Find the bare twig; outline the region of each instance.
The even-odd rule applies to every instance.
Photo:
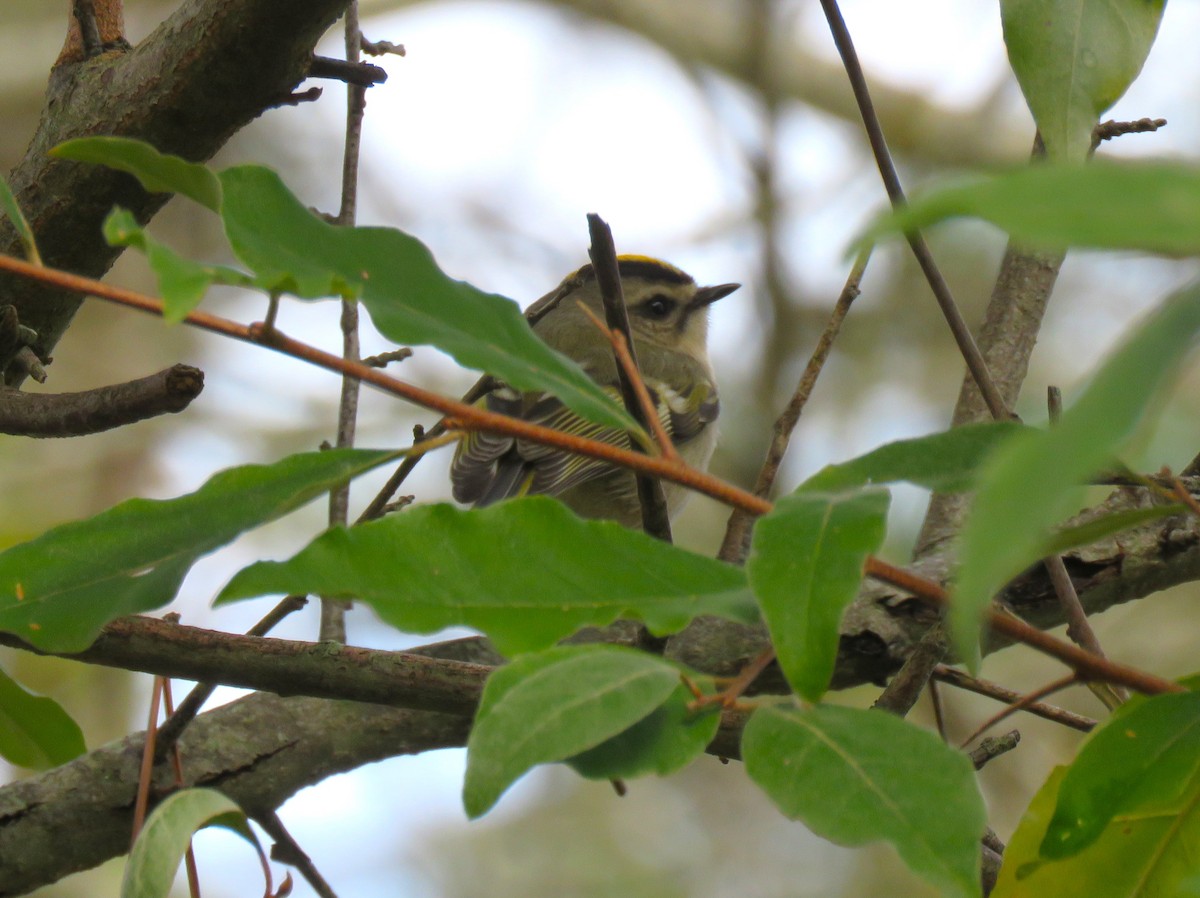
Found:
[[[1078,595],[1062,557],[1057,554],[1044,560],[1050,580],[1055,590],[1067,621],[1067,634],[1074,642],[1093,654],[1104,657],[1103,651],[1080,602]]]
[[[940,665],[934,670],[933,677],[936,681],[943,682],[974,693],[1008,703],[1013,703],[1021,698],[1021,694],[1015,691],[991,682],[975,678],[955,668]],[[1097,725],[1097,721],[1058,707],[1039,702],[1023,706],[1023,711],[1083,732],[1088,732]]]
[[[1048,419],[1051,424],[1057,423],[1061,417],[1063,410],[1062,392],[1060,388],[1053,385],[1047,386],[1047,397]]]
[[[366,86],[351,81],[347,86],[347,107],[341,187],[341,201],[336,223],[341,226],[353,226],[356,219],[358,175]],[[361,381],[343,374],[338,412],[336,445],[340,448],[353,446],[355,437]],[[347,642],[345,615],[351,602],[322,595],[319,632],[321,641]],[[342,356],[349,361],[358,361],[360,354],[359,319],[357,300],[343,298],[341,304]],[[361,35],[359,25],[357,0],[351,0],[346,9],[344,23],[346,64],[358,65]],[[350,486],[349,481],[330,491],[329,526],[345,525],[347,521]]]
[[[924,635],[898,672],[873,704],[874,708],[884,710],[902,717],[906,716],[916,702],[935,669],[945,655],[947,650],[944,631],[940,624],[935,624]]]
[[[403,347],[395,350],[370,356],[362,359],[363,364],[376,368],[384,368],[391,363],[405,360],[413,356],[413,350],[408,347]]]
[[[198,870],[193,845],[189,840],[184,859],[190,894],[193,898],[200,898],[200,890]],[[185,782],[181,755],[177,744],[172,744],[170,748],[172,770],[174,777],[174,785],[179,788],[184,787]],[[162,682],[163,706],[168,719],[175,713],[170,678],[160,678]],[[152,720],[147,729],[147,744],[155,743],[155,733],[154,726],[157,721]],[[162,758],[156,743],[153,752],[156,764]]]
[[[1043,560],[1067,624],[1067,635],[1075,643],[1095,655],[1104,658],[1104,652],[1083,608],[1073,582],[1061,555],[1056,554]],[[1107,707],[1114,707],[1127,699],[1128,695],[1105,683],[1088,683],[1089,687]],[[1061,416],[1061,394],[1053,387],[1047,391],[1048,409],[1052,422]]]
[[[937,730],[939,736],[944,742],[948,742],[947,728],[945,712],[937,679],[931,678],[928,684],[928,689]]]
[[[287,830],[277,813],[259,814],[254,818],[275,842],[270,854],[273,859],[296,868],[320,898],[337,898],[336,893],[316,868],[311,859],[303,850]]]
[[[774,435],[755,483],[754,494],[764,499],[768,497],[789,444],[792,433],[810,396],[852,303],[859,294],[859,286],[869,258],[869,252],[864,252],[855,260],[830,318],[804,371],[794,394],[774,425]],[[735,508],[730,516],[718,558],[736,564],[744,563],[749,547],[749,539],[753,517],[744,510]]]
[[[385,69],[373,64],[314,55],[308,71],[308,77],[336,80],[355,86],[363,88],[386,82],[388,75]]]
[[[638,366],[625,304],[613,239],[609,226],[597,214],[591,213],[587,216],[591,241],[589,254],[600,290],[608,327],[623,337],[635,370]],[[664,491],[660,481],[640,473],[636,475],[637,490],[642,512],[644,532],[670,543],[672,538]],[[629,414],[645,429],[650,430],[657,415],[648,416],[643,409],[632,377],[618,361],[617,370],[624,405]],[[636,441],[630,440],[631,446],[636,448]]]
[[[41,360],[31,346],[25,345],[17,349],[12,362],[12,366],[24,375],[31,377],[38,383],[44,383],[47,379],[47,373]]]
[[[137,794],[135,802],[130,844],[135,843],[146,818],[152,786],[152,773],[154,764],[155,742],[153,736],[158,719],[164,680],[162,676],[155,676],[148,717],[147,736],[143,746],[139,773]]]
[[[1093,152],[1103,142],[1124,135],[1134,133],[1146,133],[1153,132],[1167,125],[1167,120],[1162,118],[1152,119],[1147,117],[1134,121],[1125,121],[1121,122],[1110,120],[1100,123],[1093,128],[1092,145]]]
[[[372,56],[390,55],[405,56],[406,52],[404,45],[400,44],[396,44],[388,41],[371,41],[362,36],[361,41],[362,51]]]
[[[1048,696],[1080,682],[1078,674],[1072,673],[1043,686],[1024,695],[985,721],[960,744],[964,748],[989,729],[1009,717]]]
[[[0,433],[34,437],[69,437],[96,433],[161,415],[183,411],[203,389],[204,375],[199,369],[185,365],[176,365],[152,375],[128,382],[75,393],[47,394],[28,393],[9,388],[0,388]]]
[[[724,689],[717,693],[708,695],[697,695],[690,708],[697,709],[715,704],[727,709],[735,707],[738,700],[776,657],[774,647],[768,644],[756,657],[752,659]]]
[[[976,770],[980,770],[991,760],[1016,748],[1020,741],[1020,732],[1014,729],[1000,736],[994,737],[988,737],[982,740],[978,746],[969,753]]]
[[[323,92],[323,88],[319,87],[312,87],[306,90],[288,93],[277,99],[272,103],[272,107],[297,106],[307,102],[314,102],[322,96]]]
[[[917,231],[906,232],[906,238],[933,292],[962,355],[994,418],[998,420],[1007,420],[1014,417],[993,380],[983,356],[924,240]],[[889,151],[851,37],[836,0],[821,0],[821,5],[856,99],[873,153],[892,206],[900,207],[906,201],[896,168]]]

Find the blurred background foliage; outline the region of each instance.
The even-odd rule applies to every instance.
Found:
[[[775,416],[792,391],[848,270],[847,241],[885,199],[818,5],[798,0],[426,0],[362,0],[365,35],[405,44],[409,55],[379,59],[391,77],[367,97],[359,223],[395,225],[423,239],[450,273],[527,304],[586,259],[585,212],[597,211],[612,224],[619,250],[666,257],[705,282],[742,281],[744,289],[714,308],[712,341],[723,401],[722,442],[712,468],[735,483],[752,484]],[[454,752],[377,764],[305,791],[284,808],[283,819],[342,895],[568,895],[754,896],[924,894],[887,849],[842,852],[781,819],[737,770],[710,759],[667,781],[635,782],[625,799],[556,768],[526,778],[486,821],[468,827],[457,804],[462,755]],[[206,370],[206,391],[186,413],[75,441],[7,441],[0,460],[1,542],[10,545],[56,523],[95,513],[128,496],[169,496],[193,489],[218,468],[313,448],[333,434],[339,385],[328,375],[289,360],[97,303],[87,303],[55,354],[47,390],[64,391],[129,379],[183,360]],[[843,5],[908,189],[979,167],[1023,162],[1033,127],[1006,62],[994,0],[926,0],[915,5],[846,0]],[[906,251],[893,244],[877,250],[849,321],[800,424],[779,485],[785,490],[825,463],[947,425],[963,369],[930,295]],[[1045,386],[1057,383],[1069,399],[1126,325],[1196,273],[1194,263],[1095,253],[1071,255],[1063,270],[1018,411],[1030,422],[1043,421]],[[1111,114],[1115,118],[1166,117],[1164,132],[1123,138],[1105,154],[1193,156],[1200,130],[1200,64],[1190,41],[1200,23],[1196,4],[1171,4],[1143,75]],[[251,161],[273,165],[308,203],[336,209],[344,109],[340,85],[327,83],[320,102],[271,110],[234,138],[214,165]],[[6,0],[0,13],[0,170],[12,168],[36,125],[45,79],[65,34],[66,3]],[[2,662],[24,681],[64,702],[96,746],[144,725],[148,679],[7,652]],[[187,623],[239,631],[263,610],[249,603],[211,612],[210,597],[235,569],[255,558],[284,556],[323,526],[324,509],[314,506],[197,565],[174,607]],[[1191,672],[1189,629],[1172,625],[1196,597],[1188,587],[1101,616],[1097,630],[1110,653],[1169,676]],[[1005,839],[1050,766],[1071,756],[1079,736],[1025,716],[1022,745],[982,774],[997,831]],[[1002,234],[961,223],[928,235],[968,321],[979,320],[1004,246]],[[1182,468],[1197,451],[1197,373],[1193,370],[1134,466]],[[177,199],[153,223],[157,236],[194,258],[228,261],[210,215]],[[207,895],[241,894],[254,861],[224,836],[204,834],[199,859]],[[401,445],[428,415],[367,392],[362,407],[361,445]],[[295,304],[280,313],[283,330],[333,350],[340,345],[335,306]],[[986,660],[984,675],[1019,689],[1037,687],[1057,671],[1030,652],[1010,651]],[[456,395],[475,379],[426,348],[393,373]],[[714,552],[726,517],[716,504],[696,498],[676,528],[680,543]],[[917,490],[898,491],[888,555],[905,560],[926,500]],[[952,734],[962,738],[996,706],[943,688]],[[413,644],[359,609],[349,619],[351,641],[389,649]],[[38,893],[68,897],[115,891],[116,862]],[[445,457],[426,462],[403,490],[429,502],[448,497]],[[126,0],[128,36],[136,43],[179,3]],[[209,308],[244,321],[262,317],[263,299],[226,292],[210,298]],[[154,292],[142,260],[127,255],[109,276],[116,283]],[[288,620],[279,635],[313,639],[316,609]],[[1060,697],[1081,713],[1102,713],[1084,689]],[[382,475],[354,491],[352,514],[367,501]],[[838,699],[866,704],[874,691],[863,688]],[[321,50],[337,56],[342,38],[332,31]],[[390,349],[368,332],[364,354]]]

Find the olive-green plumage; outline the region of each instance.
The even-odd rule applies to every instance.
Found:
[[[738,288],[737,283],[699,288],[689,275],[661,261],[641,256],[620,256],[618,265],[639,367],[665,427],[683,458],[693,467],[706,468],[715,446],[718,395],[706,348],[708,306]],[[612,519],[632,528],[641,528],[641,514],[633,474],[600,461],[502,435],[471,433],[460,443],[451,468],[454,497],[480,507],[510,496],[541,494],[556,496],[583,517]],[[602,320],[604,316],[599,287],[590,264],[575,272],[528,310],[536,334],[552,347],[575,360],[593,380],[619,398],[617,369],[611,345],[580,308],[581,303]],[[479,401],[490,410],[519,417],[564,431],[628,447],[628,435],[585,421],[548,394],[519,393],[501,384]],[[663,482],[669,512],[673,515],[686,499],[686,489]]]

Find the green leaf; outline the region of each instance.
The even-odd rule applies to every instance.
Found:
[[[1121,713],[1091,735],[1068,770],[1060,788],[1057,805],[1039,849],[1042,857],[1056,859],[1072,856],[1091,845],[1118,814],[1127,817],[1190,810],[1200,799],[1200,692],[1161,695],[1138,703],[1125,713]]]
[[[219,210],[221,203],[221,188],[217,175],[204,165],[187,161],[177,156],[161,153],[149,144],[138,140],[116,137],[87,137],[66,141],[50,151],[51,156],[80,162],[100,164],[131,174],[140,181],[144,189],[150,192],[182,194],[215,212]]]
[[[1129,509],[1102,516],[1073,527],[1062,528],[1054,533],[1048,542],[1046,554],[1050,555],[1063,553],[1078,547],[1092,544],[1115,534],[1152,521],[1187,513],[1187,508],[1180,503]]]
[[[0,209],[10,220],[24,248],[27,260],[32,263],[38,265],[42,264],[37,248],[35,237],[6,180],[0,176]]]
[[[79,727],[66,711],[52,699],[29,692],[0,669],[0,756],[14,765],[41,770],[59,766],[87,752],[83,734]]]
[[[116,206],[103,223],[104,237],[111,246],[133,246],[144,253],[158,280],[160,294],[164,304],[163,318],[170,323],[179,323],[198,305],[210,286],[215,283],[238,286],[253,286],[253,280],[248,274],[224,266],[200,264],[180,256],[168,247],[152,238],[137,223],[131,212]]]
[[[1182,898],[1194,895],[1198,877],[1195,847],[1200,839],[1200,802],[1195,801],[1200,785],[1194,781],[1188,784],[1177,809],[1164,808],[1159,812],[1128,812],[1115,815],[1091,845],[1061,862],[1041,859],[1038,852],[1058,798],[1059,788],[1069,768],[1056,768],[1036,795],[1007,846],[993,898],[1043,898],[1047,896],[1092,895],[1107,898],[1148,898],[1155,895]]]
[[[336,295],[359,296],[381,334],[397,344],[429,344],[448,353],[464,366],[488,372],[520,390],[547,390],[590,421],[621,429],[637,429],[631,419],[572,361],[554,351],[533,334],[516,303],[446,276],[423,243],[397,230],[382,228],[336,228],[321,220],[301,204],[272,170],[250,165],[228,169],[221,174],[224,193],[222,212],[228,237],[238,257],[255,272],[260,284],[308,298]]]
[[[538,764],[563,760],[595,746],[633,725],[666,701],[679,684],[679,671],[670,664],[646,653],[615,646],[591,645],[558,647],[539,654],[524,656],[498,669],[488,678],[468,743],[468,758],[463,797],[467,814],[474,819],[488,811],[508,787],[527,771]]]
[[[628,729],[596,746],[568,759],[568,763],[581,775],[591,779],[629,779],[652,773],[663,776],[679,770],[701,755],[716,735],[720,722],[720,715],[717,708],[698,713],[688,710],[695,697],[687,687],[679,684],[665,702]]]
[[[767,706],[755,711],[745,729],[741,746],[747,773],[788,817],[802,821],[811,831],[840,845],[857,846],[883,839],[893,844],[910,869],[934,885],[942,896],[976,896],[980,895],[979,842],[987,820],[970,759],[948,746],[934,735],[890,714],[835,706],[818,706],[805,710]]]
[[[780,667],[794,690],[809,700],[817,700],[828,687],[836,659],[841,614],[857,593],[866,556],[876,551],[884,538],[890,496],[886,490],[873,489],[855,493],[834,494],[799,492],[778,501],[772,512],[757,521],[746,571],[768,625]]]
[[[1149,162],[1114,162],[1097,160],[1086,165],[1034,165],[937,189],[915,196],[909,205],[879,218],[855,245],[874,242],[886,235],[922,229],[951,217],[972,216],[991,222],[1021,242],[1047,248],[1079,247],[1105,249],[1133,249],[1178,256],[1200,254],[1200,167],[1183,163]]]
[[[131,499],[88,519],[58,526],[36,538],[0,553],[0,629],[10,632],[38,648],[56,652],[80,651],[88,646],[107,622],[121,616],[152,610],[172,600],[184,575],[195,561],[246,530],[286,514],[348,479],[397,457],[393,451],[333,450],[292,456],[270,465],[249,465],[218,472],[196,492],[170,500]]]
[[[799,489],[812,492],[838,492],[872,484],[906,481],[938,492],[954,492],[970,489],[974,484],[979,467],[994,450],[1024,428],[1013,422],[989,422],[962,426],[947,431],[889,443],[864,455],[846,462],[827,466],[807,480]]]
[[[169,894],[179,865],[195,832],[205,827],[215,825],[232,830],[252,844],[265,864],[265,855],[244,814],[234,802],[216,790],[196,788],[170,794],[150,815],[130,851],[121,887],[121,898],[166,898]]]
[[[1093,130],[1100,116],[1120,98],[1140,72],[1156,36],[1166,0],[1001,0],[1002,25],[1010,62],[1039,129],[1050,158],[1083,162],[1090,150]]]
[[[994,594],[1011,578],[1048,553],[1055,525],[1079,506],[1082,485],[1118,455],[1159,406],[1162,392],[1173,378],[1200,329],[1200,287],[1192,286],[1165,301],[1101,367],[1084,393],[1053,428],[1019,434],[989,459],[961,536],[960,565],[951,611],[951,632],[960,658],[977,665],[980,622]]]
[[[609,521],[583,521],[551,497],[530,497],[465,512],[445,504],[417,507],[377,521],[328,531],[286,562],[259,562],[239,572],[218,596],[218,603],[273,593],[310,592],[368,602],[385,621],[405,631],[426,634],[462,624],[485,632],[506,655],[543,649],[585,626],[603,626],[619,618],[640,618],[656,635],[677,631],[699,614],[716,614],[748,622],[758,618],[741,569],[672,546]]]

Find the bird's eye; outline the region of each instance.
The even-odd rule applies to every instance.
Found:
[[[674,300],[668,297],[659,295],[652,297],[641,306],[647,316],[654,319],[661,320],[667,318],[674,309],[676,304]]]

